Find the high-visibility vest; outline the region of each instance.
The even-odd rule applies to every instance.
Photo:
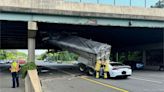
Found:
[[[101,61],[98,60],[96,63],[95,68],[96,71],[100,71],[101,65]]]
[[[18,72],[19,70],[19,64],[17,62],[13,62],[11,65],[10,71],[13,72]]]

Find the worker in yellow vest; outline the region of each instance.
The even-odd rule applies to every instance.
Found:
[[[100,76],[100,72],[101,64],[101,60],[102,59],[96,61],[95,69],[96,73],[96,78],[99,78]]]
[[[18,88],[19,86],[19,78],[18,73],[20,69],[20,66],[18,62],[14,61],[11,63],[10,71],[12,75],[12,88],[15,88],[15,82],[17,85]]]
[[[104,59],[104,79],[107,79],[109,76],[106,74],[109,73],[109,60]]]

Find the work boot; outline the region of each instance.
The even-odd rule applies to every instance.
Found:
[[[104,79],[107,79],[107,73],[105,71],[104,75]]]
[[[96,78],[99,78],[99,72],[96,72]]]
[[[14,88],[16,87],[11,87]]]

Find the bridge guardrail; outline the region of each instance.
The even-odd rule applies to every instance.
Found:
[[[128,6],[141,7],[150,8],[155,7],[159,7],[159,8],[163,7],[164,9],[164,0],[65,0],[63,1],[74,2],[88,3],[101,4],[106,4],[118,6]]]

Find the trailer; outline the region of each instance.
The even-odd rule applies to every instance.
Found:
[[[93,40],[80,37],[76,36],[69,35],[57,34],[50,34],[52,35],[44,38],[43,37],[43,41],[56,47],[58,47],[62,49],[62,50],[66,50],[74,53],[79,55],[78,62],[80,63],[78,63],[80,71],[88,73],[89,75],[93,75],[94,74],[94,70],[97,59],[104,58],[109,59],[111,50],[111,45],[106,44],[94,41]]]

